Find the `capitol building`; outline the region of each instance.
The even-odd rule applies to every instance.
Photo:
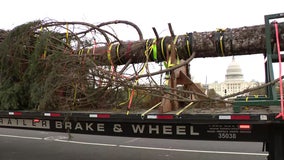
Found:
[[[242,70],[239,64],[236,62],[234,57],[232,57],[232,61],[229,65],[226,71],[225,80],[225,81],[220,83],[216,82],[207,85],[208,89],[214,89],[217,94],[221,96],[224,96],[239,92],[245,89],[255,87],[259,85],[259,83],[255,81],[247,82],[245,82],[243,77]]]

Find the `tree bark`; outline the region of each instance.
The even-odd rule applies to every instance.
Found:
[[[184,35],[163,37],[163,38],[143,40],[139,41],[132,41],[116,43],[110,46],[104,46],[95,48],[95,58],[99,64],[108,64],[112,63],[115,65],[125,64],[129,59],[132,59],[132,63],[138,63],[145,62],[148,54],[149,58],[148,61],[155,61],[159,62],[167,60],[167,47],[175,42],[175,44],[179,59],[185,59],[189,58],[192,51],[196,53],[196,58],[201,57],[218,57],[223,56],[244,55],[257,54],[261,53],[266,54],[265,25],[255,25],[255,26],[235,28],[233,29],[226,29],[222,31],[200,32],[195,32]],[[281,50],[284,50],[284,23],[279,23],[279,36],[281,44]],[[275,43],[275,30],[273,25],[271,23],[271,43]],[[156,41],[157,53],[157,60],[153,56],[153,45]]]
[[[244,27],[229,29],[228,28],[220,32],[219,31],[201,32],[193,32],[185,35],[161,37],[157,39],[151,39],[135,41],[121,42],[106,46],[102,46],[90,49],[85,49],[84,53],[94,53],[97,64],[104,65],[108,65],[111,63],[114,65],[119,65],[126,64],[131,58],[131,63],[141,63],[145,62],[148,56],[148,61],[155,61],[159,62],[167,60],[167,51],[168,46],[174,43],[178,54],[178,58],[183,59],[189,58],[192,51],[196,53],[196,58],[201,57],[218,57],[223,56],[244,55],[257,54],[261,53],[266,54],[265,25],[256,25],[254,26]],[[284,50],[284,23],[279,23],[279,36],[281,45],[280,46],[281,50]],[[10,31],[1,30],[0,28],[0,44],[7,36]],[[273,25],[271,23],[271,43],[275,43],[275,30]],[[153,56],[153,44],[156,43],[157,53],[157,60]]]

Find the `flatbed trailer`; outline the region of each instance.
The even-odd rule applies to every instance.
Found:
[[[206,112],[202,113],[186,112],[181,114],[171,113],[143,112],[132,113],[128,114],[103,111],[83,111],[79,112],[71,111],[44,111],[40,112],[36,111],[0,111],[0,127],[50,131],[72,133],[115,136],[138,137],[173,139],[196,140],[234,141],[263,142],[263,151],[269,151],[268,160],[284,160],[284,117],[283,108],[279,107],[283,100],[277,96],[274,87],[270,85],[267,88],[267,96],[260,99],[255,98],[249,101],[242,99],[236,100],[233,107],[234,112],[214,113]],[[266,32],[266,46],[267,50],[265,56],[267,60],[265,65],[266,77],[266,83],[270,82],[274,79],[272,69],[272,63],[277,61],[278,58],[272,53],[273,49],[270,35],[271,29],[270,20],[284,17],[284,13],[265,16]],[[240,106],[247,106],[251,107],[255,105],[265,107],[277,108],[276,110],[267,112],[267,110],[263,111],[245,112],[240,111]],[[283,60],[283,55],[279,58]]]
[[[196,140],[234,141],[259,142],[263,142],[264,146],[263,151],[269,151],[269,160],[279,160],[284,159],[284,121],[280,119],[276,119],[277,114],[244,114],[240,113],[236,114],[186,114],[178,116],[174,114],[154,114],[150,113],[146,115],[138,114],[117,114],[97,112],[38,112],[0,111],[0,127],[27,129],[59,132],[84,134],[116,136],[154,138],[173,139]]]

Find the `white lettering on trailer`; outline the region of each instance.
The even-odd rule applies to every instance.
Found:
[[[170,135],[187,136],[185,135],[194,136],[199,136],[200,134],[199,132],[195,131],[194,126],[190,125],[180,125],[176,126],[167,124],[168,125],[148,124],[133,124],[125,125],[117,123],[113,124],[107,124],[101,123],[79,122],[69,122],[55,121],[55,128],[58,129],[62,129],[78,131],[82,131],[103,132],[107,132],[120,133],[129,132],[129,131],[133,134],[141,134],[162,135]],[[107,126],[107,129],[104,127]],[[112,127],[112,130],[108,130],[111,129]]]
[[[63,129],[70,130],[75,129],[73,130],[89,131],[94,131],[94,127],[97,129],[95,130],[99,132],[103,132],[105,131],[104,126],[104,124],[102,123],[96,123],[98,124],[90,123],[83,123],[85,124],[85,128],[83,128],[83,124],[82,124],[79,122],[74,123],[70,122],[55,121],[55,128],[58,129]]]
[[[172,130],[172,126],[170,125],[164,125],[163,128],[163,134],[168,135],[172,135],[173,134]]]
[[[119,133],[123,132],[121,125],[122,124],[114,124],[113,131],[117,133]]]
[[[145,127],[146,129],[145,125],[135,125],[133,124],[131,125],[133,133],[138,134],[136,133],[140,134],[143,134],[145,131]],[[173,135],[173,127],[170,125],[163,125],[162,128],[163,133],[162,131],[162,133],[166,135]],[[176,135],[186,135],[186,126],[176,126]],[[199,135],[199,133],[195,133],[193,130],[193,126],[191,126],[192,132],[191,130],[192,135]],[[153,128],[150,124],[149,129],[149,133],[151,134],[153,130]],[[160,130],[159,129],[157,126],[156,131]],[[160,132],[155,132],[158,133]]]
[[[104,132],[105,131],[104,126],[104,124],[102,123],[98,123],[97,126],[97,131],[102,132]]]
[[[72,128],[72,123],[70,122],[66,122],[65,125],[65,129],[67,130],[71,130]]]
[[[149,125],[149,134],[153,134],[155,132],[157,134],[159,134],[159,125],[154,125],[156,126]]]
[[[243,130],[238,126],[240,125],[234,124],[215,124],[213,125],[209,125],[207,130],[207,134],[208,133],[212,134],[211,133],[216,135],[218,139],[230,139],[234,140],[237,139],[239,134],[250,134],[253,132],[249,129]]]
[[[136,133],[141,133],[139,134],[144,133],[145,125],[133,125],[132,123],[131,127],[132,126],[133,133],[138,134]]]
[[[192,126],[190,126],[190,135],[193,135],[198,136],[200,134],[198,132],[194,132],[194,127]]]
[[[186,135],[186,126],[177,126],[176,129],[176,134],[179,135]]]
[[[94,131],[94,129],[92,127],[93,123],[86,123],[86,130],[89,131]]]
[[[82,125],[80,123],[76,123],[75,130],[83,130]]]
[[[40,120],[37,122],[33,121],[35,120],[29,119],[23,119],[7,118],[0,118],[0,126],[16,127],[33,128],[46,129],[50,129],[50,124],[49,120]]]
[[[158,134],[162,133],[164,135],[174,135],[174,130],[172,125],[160,125],[162,126],[157,125],[153,126],[154,125],[148,125],[148,133],[151,134]],[[194,126],[190,125],[189,127],[189,131],[186,130],[187,126],[183,125],[185,126],[181,125],[183,126],[176,126],[175,133],[177,135],[184,135],[188,134],[192,136],[199,136],[199,133],[194,130]],[[133,133],[145,133],[145,125],[132,125]]]
[[[62,129],[63,128],[62,122],[58,121],[55,122],[55,127],[56,129]],[[65,123],[66,124],[66,122]],[[65,127],[67,127],[65,126]],[[65,129],[66,129],[66,128]]]
[[[268,120],[268,119],[267,115],[260,115],[260,120]]]

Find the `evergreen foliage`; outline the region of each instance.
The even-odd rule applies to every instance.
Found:
[[[114,82],[114,77],[110,74],[111,67],[107,66],[97,66],[101,62],[95,60],[90,54],[82,53],[83,50],[87,50],[92,44],[87,34],[94,31],[97,27],[83,23],[85,27],[85,31],[76,31],[75,25],[82,27],[81,23],[74,24],[73,31],[66,26],[67,22],[53,22],[33,21],[19,26],[8,32],[6,36],[0,44],[0,109],[9,110],[71,110],[113,107],[117,106],[120,102],[127,100],[128,83],[127,81],[125,89],[121,84]],[[108,42],[110,37],[105,37]],[[119,87],[123,87],[122,91]]]

